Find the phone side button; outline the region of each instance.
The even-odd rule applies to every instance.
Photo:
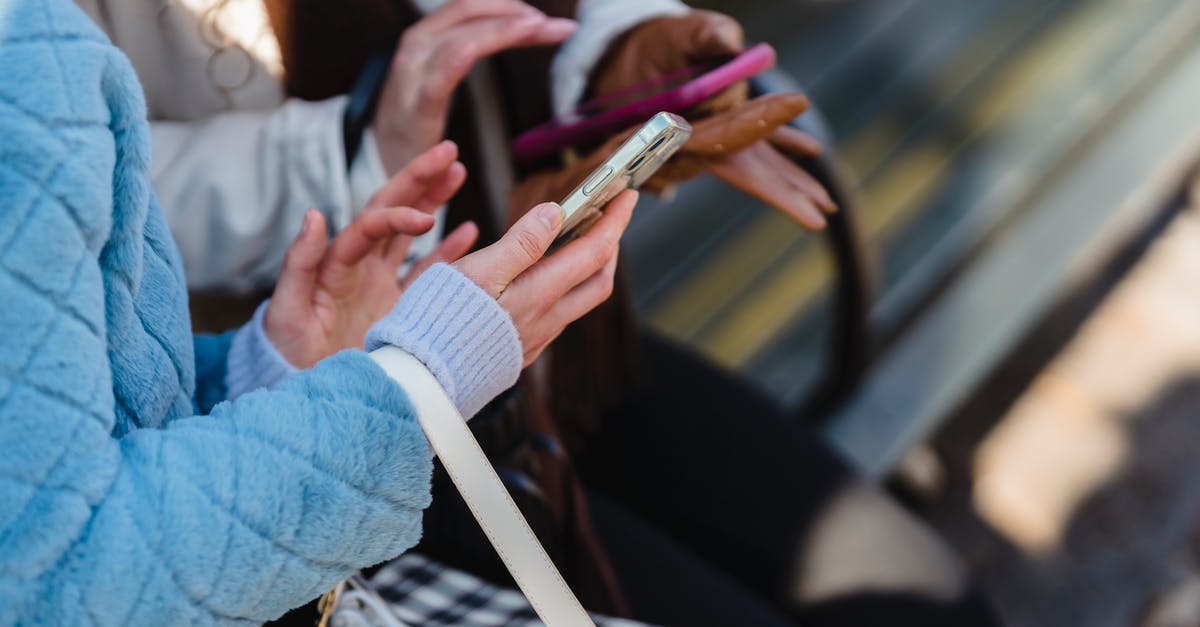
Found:
[[[596,172],[584,183],[582,190],[584,195],[590,195],[593,193],[611,177],[615,170],[612,166],[605,166],[603,169]]]

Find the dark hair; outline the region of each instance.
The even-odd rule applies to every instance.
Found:
[[[288,95],[308,100],[320,100],[349,92],[369,57],[377,50],[394,46],[402,29],[420,18],[421,14],[406,1],[395,0],[264,0],[272,27],[279,42],[285,74],[285,87]]]

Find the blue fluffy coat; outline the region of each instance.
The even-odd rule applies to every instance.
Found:
[[[418,540],[421,511],[428,503],[431,462],[426,443],[402,391],[361,351],[346,351],[293,378],[276,391],[252,393],[226,404],[222,382],[228,337],[197,338],[193,347],[180,259],[148,184],[149,144],[144,102],[130,64],[68,0],[0,0],[0,491],[0,624],[129,625],[259,623],[317,595],[353,570],[397,555]]]

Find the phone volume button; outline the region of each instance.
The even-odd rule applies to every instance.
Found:
[[[612,166],[605,166],[605,168],[594,173],[584,184],[582,189],[583,195],[590,195],[593,193],[611,177],[615,170]]]

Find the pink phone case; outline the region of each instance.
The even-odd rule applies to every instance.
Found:
[[[704,73],[676,88],[591,116],[584,117],[578,112],[601,107],[610,102],[619,102],[629,95],[673,82],[697,72],[699,68],[690,68],[583,104],[576,111],[540,125],[520,135],[513,144],[513,154],[519,161],[531,161],[639,124],[661,111],[680,113],[738,82],[754,76],[772,67],[776,59],[775,50],[769,44],[763,43],[749,48],[730,61]]]

